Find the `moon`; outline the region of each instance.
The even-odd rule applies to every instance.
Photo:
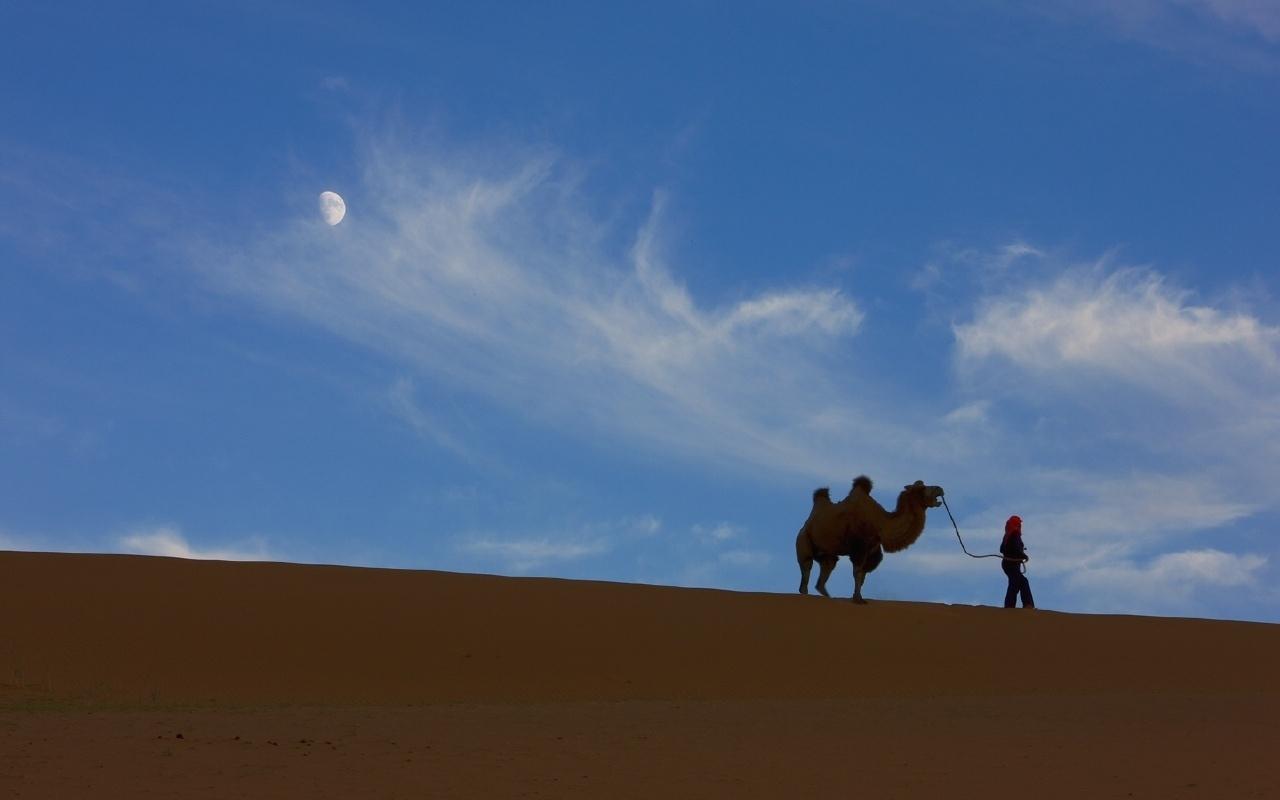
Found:
[[[328,225],[335,226],[341,222],[345,216],[346,210],[346,205],[342,197],[335,192],[326,190],[320,193],[318,200],[318,204],[321,216]]]

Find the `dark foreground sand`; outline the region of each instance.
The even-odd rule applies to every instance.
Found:
[[[1076,615],[892,602],[859,606],[819,598],[599,583],[316,566],[0,552],[0,797],[362,798],[373,797],[856,797],[1209,798],[1280,797],[1280,626],[1198,620]]]

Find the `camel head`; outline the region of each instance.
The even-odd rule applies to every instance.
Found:
[[[914,483],[906,486],[899,500],[907,500],[910,504],[925,508],[935,508],[941,505],[941,499],[944,494],[943,487],[925,485],[920,479]]]

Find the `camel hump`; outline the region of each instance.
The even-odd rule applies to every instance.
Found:
[[[821,487],[813,491],[813,500],[814,504],[824,503],[830,506],[831,502],[829,491],[829,487]]]

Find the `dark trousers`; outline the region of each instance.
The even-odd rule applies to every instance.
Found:
[[[1022,604],[1024,608],[1034,608],[1034,602],[1028,580],[1020,569],[1020,563],[1005,560],[1002,564],[1002,568],[1008,578],[1008,586],[1004,601],[1004,608],[1016,608],[1016,601],[1019,594],[1021,595]]]

